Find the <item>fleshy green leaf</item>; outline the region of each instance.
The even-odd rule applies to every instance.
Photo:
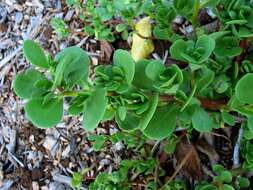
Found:
[[[36,126],[42,128],[48,128],[52,127],[58,123],[59,123],[63,115],[63,99],[58,99],[56,98],[52,99],[45,104],[43,104],[43,98],[39,98],[37,99],[33,99],[29,100],[27,104],[25,106],[25,112],[28,119]]]
[[[78,82],[83,79],[83,80],[87,80],[88,75],[89,71],[90,60],[88,56],[84,50],[78,47],[74,46],[72,47],[66,48],[60,52],[56,55],[55,60],[58,64],[56,68],[55,75],[54,83],[54,87],[59,86],[63,80],[66,82],[69,87],[71,87]]]
[[[200,63],[206,60],[207,60],[207,59],[212,53],[215,48],[215,40],[212,38],[206,35],[202,35],[201,38],[200,36],[196,43],[196,48],[201,48],[205,51],[204,52],[201,57],[198,61]]]
[[[253,116],[249,116],[251,117],[248,117],[247,124],[247,126],[251,133],[252,132],[253,134]]]
[[[238,82],[235,88],[235,94],[237,98],[241,103],[248,104],[253,104],[253,98],[251,85],[253,84],[253,73],[249,73],[245,75],[238,81]]]
[[[125,119],[126,115],[126,111],[125,107],[121,106],[118,108],[118,112],[117,113],[121,121],[122,120],[123,121]]]
[[[174,104],[170,104],[166,106],[164,106],[162,107],[157,109],[148,125],[143,132],[148,138],[156,140],[160,140],[169,136],[172,134],[176,126],[176,116],[178,111],[175,105]]]
[[[119,117],[117,113],[116,117],[116,121],[119,126],[122,130],[128,131],[132,131],[138,128],[138,125],[140,121],[140,117],[133,113],[128,112],[126,115],[125,119],[122,122]]]
[[[161,61],[155,60],[153,61],[151,61],[147,66],[145,70],[145,73],[148,78],[154,81],[160,80],[159,79],[159,77],[161,73],[165,70],[165,68]]]
[[[158,104],[159,98],[159,94],[155,94],[151,99],[150,102],[151,102],[149,107],[147,111],[143,114],[139,124],[139,128],[142,130],[146,130],[145,129],[148,125],[152,118],[156,110]]]
[[[94,130],[102,119],[105,113],[107,105],[108,100],[106,96],[106,90],[104,89],[95,89],[87,100],[85,105],[84,108],[83,125],[86,130],[90,131]]]
[[[186,50],[187,46],[187,45],[186,41],[185,41],[181,39],[180,39],[176,41],[171,45],[170,49],[170,53],[172,57],[173,58],[179,60],[185,61],[187,60],[182,57],[182,52],[184,52]]]
[[[214,53],[219,56],[226,56],[233,57],[239,55],[242,51],[242,50],[239,45],[239,40],[238,38],[229,36],[224,36],[226,37],[222,37],[218,39],[217,39],[216,43],[216,47],[215,48]]]
[[[234,117],[227,112],[223,111],[222,114],[222,118],[224,122],[231,126],[235,125],[235,121]]]
[[[212,120],[211,118],[205,110],[200,107],[196,107],[195,111],[192,118],[192,122],[193,128],[200,132],[210,132],[212,128]]]
[[[135,74],[134,76],[133,85],[139,88],[144,89],[154,89],[153,85],[154,85],[152,80],[150,79],[144,74],[143,73],[145,70],[147,66],[150,62],[149,60],[142,60],[138,61],[135,65]]]
[[[43,88],[40,88],[36,86],[37,82],[42,80],[46,80],[45,76],[44,76],[39,72],[35,70],[30,70],[32,69],[28,70],[24,73],[19,74],[15,77],[14,84],[14,90],[17,95],[22,98],[26,99],[30,99],[34,93],[38,94],[40,92],[44,92]]]
[[[173,58],[179,60],[188,62],[192,64],[199,64],[207,60],[212,53],[215,48],[215,41],[212,37],[205,35],[203,35],[199,37],[196,43],[195,43],[191,40],[185,41],[181,39],[178,40],[174,42],[170,48],[170,53],[172,57]]]
[[[49,68],[49,65],[46,57],[43,51],[39,45],[38,44],[31,40],[25,40],[23,44],[23,49],[24,55],[28,60],[30,63],[36,66],[43,68]]]
[[[203,67],[202,67],[200,71],[198,73],[198,78],[196,79],[197,91],[197,92],[201,93],[213,82],[215,75],[215,73],[207,67],[205,66]]]
[[[116,50],[113,57],[113,64],[116,66],[120,66],[118,67],[122,68],[125,73],[125,79],[127,83],[127,84],[131,84],[132,80],[133,81],[135,70],[135,63],[132,57],[127,51],[118,49],[120,50]]]
[[[246,188],[250,186],[250,182],[248,178],[244,177],[238,177],[237,180],[239,184],[240,188]]]

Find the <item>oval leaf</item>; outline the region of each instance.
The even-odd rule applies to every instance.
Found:
[[[205,110],[200,107],[196,107],[195,111],[192,118],[192,122],[193,128],[200,132],[207,132],[211,131],[212,127],[212,120],[211,118]]]
[[[107,105],[108,100],[106,96],[106,90],[104,89],[95,89],[94,93],[93,91],[89,99],[87,100],[85,105],[84,108],[83,125],[86,130],[90,131],[94,130],[102,119],[105,113]]]
[[[43,68],[49,68],[49,64],[45,55],[42,49],[38,44],[31,40],[26,40],[25,42],[24,40],[23,49],[24,55],[30,63],[36,66]]]
[[[148,125],[152,118],[156,110],[158,103],[159,99],[159,95],[158,93],[154,95],[150,100],[150,102],[151,102],[149,107],[147,111],[143,113],[142,117],[140,121],[139,127],[141,130],[145,130],[145,129]]]
[[[31,98],[33,93],[36,93],[37,95],[37,92],[43,90],[35,86],[38,81],[46,79],[41,73],[35,70],[28,70],[24,73],[19,74],[15,77],[14,82],[14,90],[16,94],[20,97],[25,99],[29,99]]]
[[[133,81],[135,70],[135,63],[133,59],[129,53],[125,50],[119,50],[121,49],[115,51],[113,58],[113,63],[114,65],[119,67],[122,68],[125,73],[125,79],[127,83],[127,84],[131,84],[132,80]]]
[[[59,123],[63,115],[63,99],[59,99],[61,100],[55,98],[50,100],[50,101],[45,104],[43,104],[43,98],[38,98],[40,99],[31,99],[25,106],[25,112],[28,119],[36,126],[40,128],[48,128],[52,127],[58,123]]]
[[[157,109],[148,125],[143,132],[147,137],[156,140],[160,140],[165,138],[171,135],[173,132],[176,126],[176,122],[177,110],[175,105],[174,104],[170,104],[168,105]]]
[[[241,103],[248,104],[253,104],[253,97],[252,93],[251,84],[253,84],[253,73],[249,73],[245,75],[238,81],[238,82],[235,88],[235,94],[237,98]]]
[[[62,80],[64,80],[67,84],[70,87],[78,82],[82,79],[86,80],[88,76],[89,70],[90,60],[88,56],[84,50],[76,46],[66,48],[60,52],[56,55],[55,60],[58,64],[56,68],[54,86],[55,87],[61,84]]]

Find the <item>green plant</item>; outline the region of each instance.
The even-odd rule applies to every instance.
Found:
[[[103,148],[105,143],[108,142],[112,142],[110,143],[115,144],[119,142],[123,142],[126,146],[127,148],[132,149],[135,151],[137,151],[141,148],[142,148],[145,143],[146,139],[144,135],[143,137],[139,132],[140,131],[126,132],[122,131],[118,131],[112,135],[89,135],[88,138],[92,143],[93,141],[93,146],[92,146],[95,151],[99,151]]]
[[[51,19],[50,23],[55,32],[60,38],[64,38],[70,35],[70,32],[65,22],[61,18],[55,17],[56,18],[52,18],[52,21]]]
[[[213,171],[217,174],[213,179],[212,183],[211,184],[205,181],[201,182],[196,186],[195,190],[224,190],[231,190],[247,188],[250,186],[250,182],[248,178],[244,177],[238,176],[231,171],[226,170],[222,165],[214,165],[213,167]]]
[[[125,190],[129,190],[133,188],[132,183],[131,185],[131,180],[129,177],[130,175],[133,180],[133,176],[137,176],[136,177],[140,174],[147,176],[150,174],[152,174],[156,164],[154,159],[150,158],[149,159],[141,160],[122,160],[121,162],[118,170],[111,173],[100,173],[96,178],[96,179],[89,187],[90,190],[98,190],[96,189],[105,190],[112,190],[116,189]]]
[[[245,169],[252,170],[253,168],[253,146],[252,142],[251,142],[248,140],[244,140],[243,145],[242,156],[244,157],[245,161],[243,164],[243,168]]]
[[[112,135],[88,135],[88,139],[92,142],[94,151],[100,151],[106,143],[115,143],[121,141],[129,148],[139,153],[145,150],[144,145],[147,140],[156,140],[165,142],[164,151],[170,154],[174,153],[177,143],[181,139],[174,135],[175,130],[184,130],[188,134],[210,132],[214,129],[232,126],[244,128],[244,141],[242,153],[244,169],[252,170],[252,145],[250,141],[253,137],[253,99],[251,87],[253,80],[253,58],[250,54],[252,43],[252,3],[248,0],[231,1],[225,0],[173,0],[145,0],[141,1],[133,0],[89,0],[82,3],[75,0],[67,0],[68,6],[76,6],[80,11],[80,17],[85,25],[84,30],[87,35],[94,35],[98,39],[111,42],[119,38],[126,39],[131,32],[151,43],[154,37],[137,35],[137,28],[135,24],[140,18],[145,17],[147,22],[152,21],[153,34],[155,38],[171,42],[167,50],[168,54],[163,61],[151,59],[143,59],[135,61],[128,51],[119,49],[114,52],[112,61],[106,64],[90,67],[90,59],[84,50],[78,47],[69,47],[57,53],[55,57],[45,54],[41,47],[36,43],[30,40],[24,41],[24,54],[26,58],[33,66],[16,76],[14,82],[14,91],[20,97],[27,100],[25,111],[27,118],[36,126],[43,128],[49,128],[59,124],[65,112],[62,104],[66,103],[68,113],[75,116],[83,115],[83,128],[88,131],[95,130],[99,123],[111,120],[115,121],[120,131]],[[103,173],[98,175],[91,188],[96,189],[131,189],[132,185],[128,178],[128,172],[138,174],[145,173],[140,163],[147,163],[143,160],[139,161],[127,160],[120,165],[119,170],[111,174]],[[211,183],[201,182],[195,189],[239,189],[248,185],[247,180],[220,166],[212,168],[216,174]],[[210,10],[219,24],[215,32],[207,30],[199,21],[199,11]],[[62,37],[69,35],[70,31],[62,20],[54,19],[51,24]],[[72,183],[73,187],[80,187],[83,174],[74,172]],[[167,185],[166,189],[186,189],[186,184],[176,181]],[[174,18],[183,17],[178,32],[173,26]],[[148,180],[146,189],[157,189],[157,183],[152,180]],[[150,167],[144,166],[148,171],[145,175],[152,174],[155,164],[149,160]],[[186,24],[192,27],[192,31],[188,32],[183,30]],[[149,151],[146,155],[153,155]]]
[[[204,65],[214,48],[203,49],[205,45],[211,42],[215,44],[212,38],[204,35],[197,41],[195,47],[193,42],[188,43],[183,41],[176,42],[171,48],[172,57],[186,61],[193,61],[193,71],[189,70],[182,70],[176,65],[172,65],[166,68],[161,62],[154,60],[142,60],[136,63],[134,61],[127,51],[117,50],[114,55],[112,65],[100,65],[95,68],[95,72],[96,76],[94,81],[88,78],[90,60],[84,51],[77,47],[73,47],[67,48],[58,53],[53,61],[50,56],[46,57],[40,47],[35,43],[29,40],[24,43],[24,53],[27,59],[34,65],[49,70],[44,75],[37,70],[31,69],[17,76],[14,82],[14,89],[17,95],[21,97],[29,100],[25,107],[26,116],[37,126],[42,127],[51,127],[55,125],[60,121],[63,114],[63,103],[65,97],[71,97],[68,112],[73,115],[78,115],[84,113],[83,125],[86,130],[90,131],[95,129],[99,122],[115,118],[120,128],[125,131],[141,130],[148,138],[155,139],[162,139],[171,135],[176,127],[177,114],[179,117],[179,121],[183,121],[188,127],[192,124],[192,127],[198,131],[211,131],[215,126],[214,118],[205,111],[204,102],[203,98],[198,99],[199,95],[208,97],[205,90],[209,93],[214,90],[218,94],[225,94],[222,96],[231,96],[229,112],[234,110],[249,117],[251,113],[252,97],[247,84],[252,83],[252,73],[245,74],[237,83],[235,80],[235,92],[233,96],[225,93],[229,88],[229,83],[224,83],[224,78],[214,78],[215,73]],[[225,104],[213,109],[228,109]],[[183,52],[187,51],[196,52],[197,56],[189,57],[193,54]],[[81,87],[81,90],[75,90],[77,86]],[[192,80],[196,83],[192,86]],[[171,123],[165,123],[168,119]],[[175,48],[179,45],[182,48]],[[203,73],[206,78],[203,78]]]

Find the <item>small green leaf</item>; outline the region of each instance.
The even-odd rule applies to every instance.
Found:
[[[145,73],[148,78],[154,81],[160,80],[159,79],[159,77],[165,69],[165,67],[162,63],[161,61],[155,60],[150,62],[149,63],[146,67],[145,72]]]
[[[102,122],[106,121],[111,120],[114,118],[116,113],[115,109],[114,109],[110,107],[108,108],[107,108],[104,115],[102,119]]]
[[[17,95],[22,98],[26,99],[30,99],[34,93],[38,94],[38,92],[45,92],[43,89],[36,86],[37,82],[46,79],[41,73],[35,70],[29,69],[31,70],[28,70],[24,73],[19,74],[15,77],[14,82],[14,90]]]
[[[171,135],[173,132],[176,126],[176,120],[177,112],[178,112],[177,108],[174,104],[170,104],[166,106],[164,106],[162,107],[157,109],[148,125],[143,132],[148,138],[156,140],[160,140],[165,138]]]
[[[253,73],[249,73],[245,75],[238,81],[238,82],[235,88],[235,94],[237,98],[241,103],[248,104],[253,104],[253,97],[252,93],[251,84],[253,84]]]
[[[118,32],[122,32],[127,29],[127,24],[123,23],[116,25],[116,31]]]
[[[184,52],[186,50],[187,46],[187,45],[186,41],[185,41],[181,39],[180,39],[176,41],[171,45],[170,49],[170,53],[172,57],[173,58],[177,60],[187,61],[184,57],[183,59],[182,52]]]
[[[213,123],[211,118],[205,110],[200,107],[196,107],[195,111],[192,118],[192,122],[193,128],[200,132],[210,132],[212,128],[212,125]]]
[[[48,103],[44,104],[43,103],[43,98],[39,98],[37,99],[33,99],[29,100],[27,104],[25,106],[25,112],[28,119],[36,126],[42,128],[48,128],[52,127],[58,123],[59,123],[63,115],[63,99],[59,99],[55,98],[50,100]]]
[[[84,28],[84,32],[88,35],[90,35],[88,36],[94,35],[95,31],[94,30],[91,26],[86,26]]]
[[[218,164],[214,164],[213,166],[212,164],[212,169],[214,172],[219,173],[225,170],[225,169],[222,165]]]
[[[107,105],[108,100],[106,96],[106,90],[104,89],[95,89],[92,93],[89,99],[88,98],[84,107],[83,125],[84,127],[87,131],[91,131],[94,130],[102,119],[105,113]]]
[[[84,107],[82,104],[81,106],[74,104],[70,105],[70,107],[68,108],[68,112],[72,115],[75,115],[76,116],[82,113]]]
[[[231,183],[232,179],[232,175],[231,172],[227,171],[223,171],[221,172],[220,173],[219,180],[221,180],[223,182],[227,183]]]
[[[235,118],[227,112],[223,111],[222,113],[222,117],[223,121],[224,122],[231,126],[234,126],[235,124]]]
[[[23,47],[24,55],[30,63],[36,66],[43,68],[49,68],[49,65],[46,57],[43,51],[39,45],[38,44],[31,40],[26,40],[25,42],[24,40]]]
[[[246,188],[250,186],[250,182],[248,178],[244,177],[237,177],[237,182],[239,183],[239,187],[242,188]]]
[[[125,74],[125,79],[127,83],[127,84],[131,84],[133,80],[135,71],[135,63],[130,53],[125,50],[119,50],[121,49],[115,51],[113,58],[113,64],[120,67],[124,70]]]
[[[95,151],[99,151],[101,150],[103,146],[106,141],[106,137],[102,135],[90,135],[89,137],[88,135],[88,139],[91,141],[94,141],[94,143],[92,147],[93,147]]]

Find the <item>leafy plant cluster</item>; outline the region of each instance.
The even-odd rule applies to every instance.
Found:
[[[66,2],[69,7],[75,7],[79,9],[80,13],[79,18],[83,21],[85,25],[83,29],[84,33],[88,35],[95,35],[96,38],[100,40],[115,41],[115,33],[120,33],[122,39],[127,39],[129,29],[133,28],[134,24],[133,19],[144,13],[147,8],[149,3],[144,0],[98,0],[100,1],[92,0],[88,0],[83,3],[79,1],[71,0],[67,0]],[[53,18],[51,24],[55,30],[56,33],[61,37],[67,37],[68,30],[64,21],[58,18]],[[113,22],[112,19],[114,18],[118,18],[121,20],[118,22]]]
[[[250,186],[250,182],[248,178],[238,176],[231,171],[226,170],[223,166],[219,165],[214,165],[213,168],[213,172],[214,172],[218,175],[214,177],[212,182],[211,184],[205,181],[201,182],[196,186],[195,190],[238,190],[242,189],[247,188]]]
[[[136,142],[141,141],[141,147],[146,139],[157,140],[169,140],[164,150],[169,153],[173,153],[178,139],[173,135],[175,130],[179,127],[187,131],[208,132],[226,126],[236,126],[238,118],[242,121],[241,127],[245,129],[242,156],[245,160],[243,167],[250,170],[253,166],[252,144],[250,140],[253,138],[253,99],[251,85],[253,81],[253,58],[248,52],[248,46],[252,46],[252,41],[253,6],[251,0],[176,0],[172,1],[166,0],[143,1],[127,0],[99,0],[97,4],[94,0],[85,1],[85,5],[75,0],[67,0],[68,6],[78,6],[82,12],[81,16],[85,23],[85,32],[99,39],[111,41],[115,40],[113,21],[120,21],[114,30],[122,33],[123,38],[129,35],[127,31],[134,31],[134,21],[140,17],[149,16],[153,21],[153,34],[155,38],[170,41],[172,45],[168,47],[169,59],[176,60],[174,64],[164,64],[161,60],[143,59],[135,61],[128,51],[119,49],[115,51],[111,63],[106,65],[97,65],[93,71],[90,66],[90,59],[84,50],[75,46],[69,47],[57,53],[55,57],[45,53],[38,44],[30,40],[24,41],[24,55],[32,66],[24,72],[17,75],[14,81],[14,91],[20,97],[27,100],[25,111],[27,118],[36,126],[42,128],[49,128],[58,124],[66,112],[75,116],[83,115],[83,126],[86,131],[94,131],[101,121],[115,120],[121,131],[112,137],[106,136],[89,136],[90,141],[94,141],[93,148],[98,152],[107,141],[115,142],[122,141],[132,148],[136,148]],[[202,183],[197,187],[208,189],[222,188],[233,189],[239,189],[246,180],[235,176],[220,166],[215,166],[214,170],[218,175],[211,184]],[[114,174],[100,174],[91,187],[103,189],[105,185],[119,188],[127,178],[127,171],[132,170],[136,163],[132,165],[128,163],[127,166],[123,164]],[[210,32],[200,25],[198,17],[199,10],[210,10],[215,14],[220,25],[218,31]],[[193,30],[192,35],[184,35],[173,30],[172,23],[177,16],[181,16],[192,24]],[[60,20],[54,20],[53,25],[63,37],[68,35],[65,23]],[[134,133],[144,137],[138,139]],[[77,174],[76,181],[80,180]]]
[[[217,82],[223,83],[224,81],[214,81],[215,73],[205,65],[202,65],[203,60],[207,60],[214,48],[207,45],[211,42],[215,45],[215,40],[205,34],[199,38],[194,47],[196,49],[203,48],[202,55],[198,59],[192,58],[189,60],[189,65],[193,64],[194,73],[190,70],[183,70],[174,64],[167,67],[158,60],[142,60],[136,63],[128,52],[124,50],[117,50],[113,57],[113,64],[109,65],[100,65],[95,68],[95,80],[88,77],[90,60],[86,53],[81,48],[75,47],[70,47],[63,50],[56,55],[54,59],[45,55],[39,45],[30,40],[24,41],[24,54],[29,61],[34,65],[47,70],[44,75],[38,70],[31,68],[24,73],[19,74],[14,81],[14,90],[20,97],[29,100],[25,107],[26,114],[33,124],[43,128],[52,127],[61,121],[63,114],[63,105],[64,99],[69,101],[68,112],[73,115],[84,114],[83,120],[84,128],[89,131],[94,130],[100,122],[115,119],[121,129],[125,131],[131,131],[138,130],[142,131],[145,136],[152,139],[160,140],[171,135],[176,127],[177,119],[186,128],[192,127],[201,132],[209,131],[220,126],[215,125],[215,116],[209,115],[202,106],[203,102],[203,98],[213,97],[213,95],[224,97],[231,96],[232,106],[229,110],[228,106],[224,105],[215,109],[224,109],[226,117],[230,117],[228,111],[239,109],[240,113],[243,114],[245,108],[250,106],[252,98],[246,84],[249,84],[253,78],[251,73],[244,75],[239,81],[233,80],[236,84],[234,93],[230,85],[222,91],[216,91]],[[186,43],[195,43],[192,41],[185,42],[180,40],[176,42],[171,46],[170,50],[172,57],[179,59],[185,59],[186,54],[177,51],[177,45],[181,51],[188,47]],[[204,72],[206,78],[202,78]],[[190,63],[191,59],[194,63]]]
[[[77,7],[80,11],[80,18],[84,23],[84,33],[88,35],[95,35],[96,38],[100,40],[115,41],[117,33],[121,33],[121,38],[126,39],[133,30],[135,33],[134,21],[143,15],[147,15],[155,21],[153,32],[154,36],[159,39],[174,41],[181,36],[173,30],[172,23],[177,16],[182,16],[193,24],[194,27],[199,26],[198,17],[199,10],[207,8],[213,12],[212,14],[219,18],[221,25],[221,31],[231,31],[236,38],[233,38],[229,37],[224,39],[225,43],[231,44],[235,44],[237,38],[252,37],[252,31],[253,27],[251,23],[253,18],[251,0],[240,0],[236,1],[224,0],[206,0],[202,1],[188,0],[110,0],[99,0],[98,2],[94,0],[89,0],[82,3],[80,1],[70,0],[65,1],[69,7]],[[63,20],[58,18],[54,18],[51,23],[56,32],[62,37],[67,37],[68,33],[69,33]],[[202,27],[200,31],[201,31],[204,30]]]

